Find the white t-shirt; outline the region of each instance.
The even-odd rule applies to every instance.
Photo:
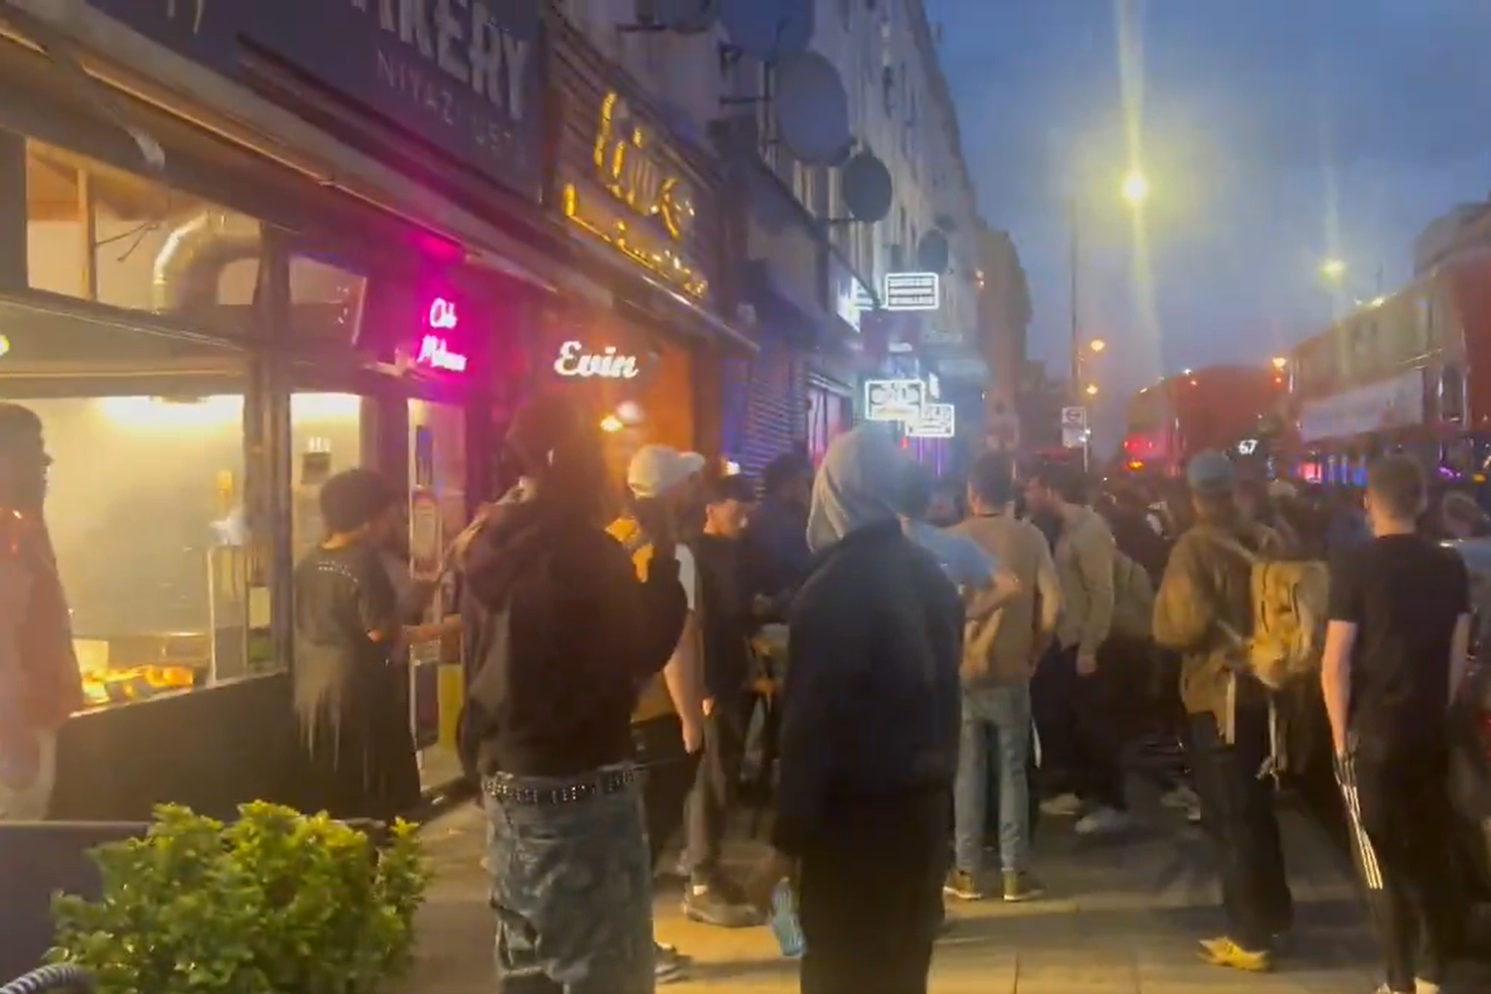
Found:
[[[697,585],[697,570],[692,550],[680,542],[675,548],[675,556],[679,569],[679,580],[685,593],[688,609],[692,612],[696,610]]]

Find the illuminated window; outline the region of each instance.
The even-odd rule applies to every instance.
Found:
[[[137,175],[34,141],[28,141],[26,155],[28,280],[30,287],[129,310],[152,312],[217,331],[242,334],[248,330],[258,278],[262,228],[257,220]]]
[[[247,513],[242,356],[228,348],[190,342],[122,325],[0,303],[0,330],[10,347],[0,359],[0,397],[32,409],[40,417],[50,456],[47,519],[71,613],[74,641],[92,706],[139,699],[263,672],[275,666],[268,644],[268,576],[251,568],[256,548]]]
[[[301,339],[355,343],[361,331],[368,282],[366,277],[342,267],[302,254],[291,256],[289,271],[292,335]]]

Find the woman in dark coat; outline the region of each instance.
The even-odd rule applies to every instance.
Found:
[[[327,536],[297,565],[295,576],[295,638],[294,704],[308,763],[308,776],[303,793],[305,806],[343,819],[364,818],[386,821],[416,805],[419,797],[419,777],[405,695],[401,691],[402,667],[396,666],[392,651],[400,629],[399,600],[383,557],[391,531],[399,526],[398,495],[381,476],[367,469],[354,469],[327,479],[318,498]]]

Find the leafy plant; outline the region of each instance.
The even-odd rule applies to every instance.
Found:
[[[239,819],[228,824],[171,804],[157,807],[155,821],[146,837],[105,844],[90,853],[102,873],[102,897],[95,902],[60,893],[52,900],[57,942],[48,959],[77,964],[95,973],[98,994],[370,994],[408,967],[413,949],[415,916],[430,876],[413,825],[399,820],[378,844],[365,832],[324,815],[306,816],[286,807],[258,802],[241,806]]]

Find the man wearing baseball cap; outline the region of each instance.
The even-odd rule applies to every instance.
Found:
[[[1272,969],[1276,941],[1292,926],[1292,901],[1285,874],[1271,781],[1258,775],[1271,752],[1267,690],[1253,676],[1236,671],[1236,644],[1225,632],[1250,632],[1253,624],[1250,553],[1277,557],[1284,545],[1275,532],[1246,518],[1238,506],[1235,466],[1224,453],[1207,450],[1194,456],[1185,472],[1198,524],[1181,535],[1172,551],[1156,597],[1153,632],[1157,644],[1181,654],[1181,697],[1187,714],[1191,757],[1201,801],[1203,823],[1218,854],[1227,934],[1200,942],[1202,959],[1215,965],[1256,972]]]
[[[688,605],[688,616],[675,652],[661,674],[643,685],[632,720],[639,762],[646,772],[644,796],[652,863],[655,871],[664,846],[683,824],[685,803],[694,783],[704,741],[704,686],[700,628],[698,623],[699,585],[696,563],[691,550],[680,542],[675,548],[679,577]],[[642,446],[631,458],[626,475],[630,510],[607,529],[630,552],[639,577],[645,581],[652,558],[655,536],[674,533],[674,524],[691,504],[706,460],[702,455],[658,444]],[[669,946],[656,945],[656,977],[661,984],[684,979],[690,961]]]

